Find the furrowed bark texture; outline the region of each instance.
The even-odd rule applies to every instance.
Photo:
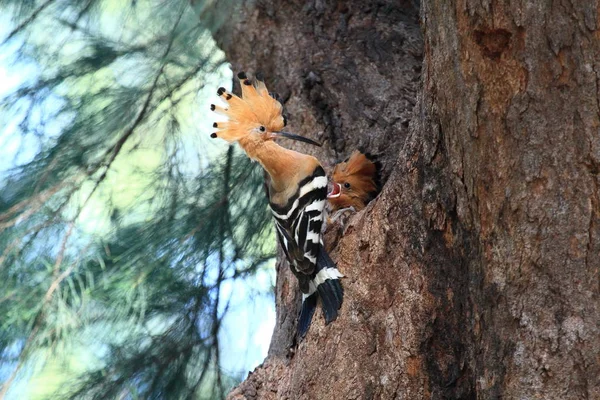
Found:
[[[319,311],[306,338],[296,348],[292,340],[299,303],[297,284],[283,261],[278,267],[277,322],[268,359],[228,396],[232,399],[359,399],[480,398],[559,399],[600,398],[600,241],[600,206],[598,173],[600,169],[599,96],[600,42],[598,3],[590,1],[553,2],[489,1],[427,1],[422,4],[420,33],[418,5],[411,2],[289,2],[266,0],[244,7],[218,37],[235,70],[264,71],[269,87],[283,95],[290,117],[289,130],[325,141],[324,150],[298,146],[331,166],[359,146],[380,156],[385,166],[383,193],[365,210],[352,216],[330,253],[344,275],[345,299],[339,319],[326,327]]]
[[[598,170],[600,157],[598,78],[600,68],[598,4],[594,1],[553,2],[463,1],[455,3],[439,1],[424,2],[425,35],[424,92],[427,99],[425,107],[437,127],[440,146],[448,160],[454,209],[443,210],[455,215],[463,230],[469,232],[472,254],[466,258],[469,276],[467,325],[469,362],[477,394],[484,398],[600,398],[600,385],[599,220]],[[445,226],[446,241],[450,247],[454,238]]]

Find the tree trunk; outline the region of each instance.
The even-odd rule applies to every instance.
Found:
[[[359,146],[381,156],[385,185],[379,197],[349,221],[344,235],[330,251],[345,277],[345,300],[338,320],[325,327],[319,311],[306,338],[295,348],[292,337],[299,304],[297,284],[283,261],[278,268],[276,326],[268,359],[229,395],[231,399],[303,399],[536,398],[551,399],[600,398],[600,242],[600,204],[598,174],[600,169],[599,96],[600,52],[598,3],[587,0],[564,2],[476,1],[427,1],[422,4],[420,31],[418,6],[412,2],[289,2],[265,0],[244,8],[217,36],[235,70],[263,71],[271,87],[283,94],[290,117],[289,129],[327,142],[324,150],[298,146],[331,166]]]

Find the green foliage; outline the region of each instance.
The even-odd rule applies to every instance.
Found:
[[[231,147],[219,147],[207,141],[211,121],[197,110],[207,108],[202,96],[213,91],[228,75],[209,32],[223,16],[211,14],[210,7],[182,0],[158,1],[74,0],[12,1],[0,1],[0,10],[13,16],[13,26],[2,45],[12,64],[18,83],[0,101],[0,121],[5,127],[0,136],[0,170],[0,379],[5,381],[0,394],[18,395],[20,382],[40,382],[53,390],[30,393],[34,397],[109,399],[120,398],[220,398],[241,376],[222,372],[223,347],[219,343],[222,324],[233,299],[225,295],[233,282],[250,279],[274,257],[275,247],[263,189],[261,169]]]

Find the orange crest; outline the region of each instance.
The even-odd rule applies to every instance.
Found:
[[[282,105],[270,95],[261,76],[257,75],[253,85],[244,72],[240,72],[238,76],[242,90],[242,96],[240,97],[227,91],[223,88],[219,88],[218,95],[227,103],[226,107],[211,105],[212,110],[227,117],[227,122],[214,122],[213,127],[217,128],[217,132],[210,135],[214,138],[218,137],[230,142],[237,141],[253,133],[278,132],[285,126],[285,120],[282,114]]]

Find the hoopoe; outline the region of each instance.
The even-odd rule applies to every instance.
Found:
[[[332,174],[332,191],[327,195],[330,206],[333,212],[342,211],[348,209],[352,209],[355,211],[360,211],[376,196],[379,190],[378,177],[378,163],[373,161],[365,154],[356,150],[344,161],[336,165]]]
[[[282,138],[297,140],[316,145],[321,145],[301,136],[282,131],[286,123],[282,113],[282,106],[268,91],[262,77],[257,74],[254,85],[242,71],[238,75],[242,91],[241,98],[220,87],[217,93],[227,104],[226,108],[211,104],[211,110],[227,117],[227,121],[213,123],[217,131],[210,136],[223,139],[229,142],[237,142],[250,158],[259,162],[265,171],[269,204],[275,221],[277,236],[293,272],[299,282],[300,289],[303,294],[303,302],[297,328],[300,339],[308,331],[319,297],[321,301],[326,324],[336,319],[343,300],[343,290],[339,279],[342,275],[323,247],[321,232],[327,198],[327,179],[324,169],[315,157],[284,148],[277,144],[273,139]]]

